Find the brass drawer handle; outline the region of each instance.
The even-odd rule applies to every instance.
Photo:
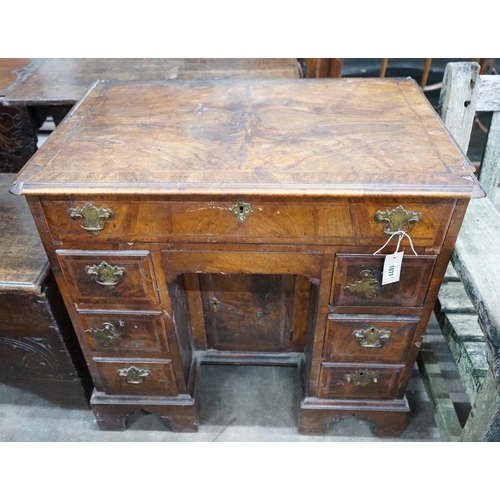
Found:
[[[86,266],[85,270],[88,275],[94,277],[94,281],[100,285],[109,287],[113,287],[117,285],[121,280],[123,276],[126,271],[125,268],[117,266],[113,266],[103,261],[98,265]]]
[[[378,383],[378,372],[373,371],[369,371],[361,369],[359,369],[354,372],[344,375],[344,378],[347,382],[356,386],[365,387],[372,383]]]
[[[92,203],[87,202],[81,207],[70,208],[68,213],[72,219],[76,220],[80,219],[79,226],[83,229],[92,233],[93,234],[98,235],[105,225],[104,219],[106,220],[110,219],[115,215],[111,209],[99,208],[95,207]]]
[[[373,278],[371,270],[362,270],[359,274],[360,279],[353,282],[345,286],[344,289],[354,293],[364,294],[365,298],[369,299],[373,299],[376,294],[376,288],[380,286],[380,282]]]
[[[100,328],[90,328],[84,331],[93,336],[96,341],[103,347],[109,347],[117,336],[116,330],[115,326],[111,323],[107,322],[103,322]]]
[[[146,369],[142,369],[132,366],[129,368],[118,369],[117,372],[120,377],[125,377],[127,383],[132,384],[136,384],[136,385],[144,383],[146,378],[150,375],[150,371]]]
[[[250,203],[244,202],[243,198],[239,198],[236,203],[232,208],[232,211],[236,216],[241,224],[245,223],[248,217],[252,211]]]
[[[354,337],[356,341],[361,347],[368,348],[382,348],[387,340],[391,337],[391,330],[382,330],[372,326],[371,328],[365,329],[356,330],[352,332]]]
[[[384,234],[391,235],[400,231],[408,231],[411,229],[412,225],[418,222],[422,219],[422,214],[419,212],[415,212],[407,210],[401,205],[392,210],[378,210],[375,214],[374,218],[376,222],[386,222],[383,228]]]

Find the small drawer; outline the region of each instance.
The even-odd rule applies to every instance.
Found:
[[[363,197],[358,200],[351,201],[352,219],[357,231],[358,243],[364,245],[375,245],[380,246],[384,244],[392,233],[398,230],[406,231],[411,238],[415,247],[433,247],[442,245],[456,205],[455,200],[447,200],[439,199],[435,200],[376,198]],[[406,249],[409,241],[405,238],[402,244]]]
[[[433,270],[436,256],[404,256],[401,271],[400,281],[382,286],[382,274],[385,255],[344,255],[340,254],[336,257],[330,303],[334,306],[358,306],[363,309],[382,306],[416,308],[423,305]]]
[[[100,197],[90,199],[74,200],[50,199],[41,201],[41,206],[53,241],[75,242],[87,244],[94,242],[125,241],[164,241],[165,235],[171,233],[171,209],[168,202],[127,200],[116,201]]]
[[[160,360],[155,360],[151,359],[145,360],[116,359],[94,358],[94,362],[102,383],[102,390],[108,394],[121,395],[143,395],[166,396],[177,396],[178,393],[172,361],[164,359]]]
[[[100,304],[112,307],[132,309],[140,305],[145,306],[157,305],[159,301],[156,289],[152,262],[149,251],[80,251],[56,250],[59,262],[73,300],[80,309],[87,304]]]
[[[419,317],[415,316],[403,317],[366,317],[339,315],[328,315],[323,356],[323,360],[347,363],[359,362],[378,363],[404,363],[408,353],[418,325]]]
[[[153,356],[168,353],[169,349],[163,317],[163,313],[154,311],[145,312],[135,311],[88,311],[78,310],[78,316],[81,327],[91,351],[124,356]]]
[[[364,398],[371,399],[395,399],[399,387],[399,383],[404,366],[392,366],[372,364],[336,364],[324,362],[321,366],[318,394],[319,398],[328,398],[335,399],[339,398],[354,399]]]

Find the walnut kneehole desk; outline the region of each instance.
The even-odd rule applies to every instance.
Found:
[[[160,414],[174,432],[197,430],[197,379],[200,363],[297,364],[301,383],[300,432],[323,434],[332,420],[351,415],[372,420],[377,435],[399,435],[410,411],[404,392],[470,197],[482,194],[465,155],[458,148],[413,80],[343,79],[337,80],[290,80],[135,82],[96,82],[13,182],[12,193],[26,195],[95,383],[91,404],[101,429],[124,429],[128,413],[140,410]],[[414,256],[406,237],[401,244],[405,251],[400,282],[381,286],[383,255],[373,255],[399,229],[408,232],[418,256]],[[395,252],[395,237],[381,253]]]

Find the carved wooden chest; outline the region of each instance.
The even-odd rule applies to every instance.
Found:
[[[91,403],[101,429],[124,429],[126,414],[140,409],[164,416],[173,430],[197,430],[197,379],[200,363],[241,363],[297,365],[301,382],[300,431],[323,434],[332,420],[352,415],[373,420],[377,435],[396,435],[402,431],[409,412],[405,389],[469,199],[479,190],[467,158],[456,146],[416,84],[410,80],[339,80],[223,81],[127,83],[97,82],[15,180],[11,192],[26,195],[96,385]],[[404,250],[400,280],[382,285],[385,255],[391,255]]]
[[[75,336],[74,330],[60,294],[25,199],[13,197],[8,191],[14,176],[6,173],[0,175],[0,383],[10,385],[33,393],[63,407],[74,408],[88,408],[92,384],[82,352]]]

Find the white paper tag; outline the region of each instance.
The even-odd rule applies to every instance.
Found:
[[[384,262],[382,280],[382,285],[398,282],[399,281],[404,253],[404,251],[400,251],[386,256]]]

